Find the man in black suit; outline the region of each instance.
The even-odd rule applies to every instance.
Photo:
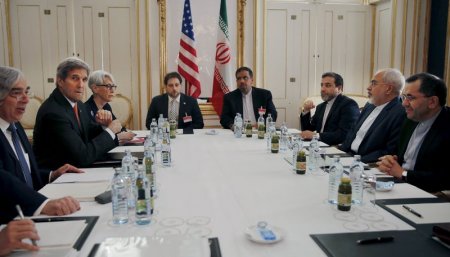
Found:
[[[146,126],[149,130],[153,118],[158,120],[160,114],[169,120],[176,120],[179,128],[183,128],[201,129],[204,127],[203,118],[198,104],[196,99],[190,96],[180,93],[182,78],[179,73],[175,72],[167,73],[164,79],[164,82],[166,93],[153,98],[149,107],[146,119]]]
[[[301,135],[303,139],[311,140],[314,135],[318,134],[321,142],[331,145],[336,145],[342,143],[345,139],[348,132],[356,121],[359,115],[359,108],[356,102],[352,99],[342,94],[343,90],[343,79],[339,74],[332,72],[327,72],[322,74],[321,87],[321,97],[324,102],[318,105],[314,116],[311,118],[310,110],[316,107],[311,101],[305,101],[302,112],[300,116],[300,123],[302,131]]]
[[[116,134],[121,131],[121,123],[117,120],[112,120],[111,112],[105,110],[101,110],[96,114],[97,124],[92,123],[82,101],[90,69],[88,65],[78,58],[70,57],[61,62],[58,66],[57,71],[56,87],[49,97],[44,101],[37,114],[33,139],[34,141],[33,148],[40,166],[52,169],[66,163],[81,167],[87,167],[96,161],[105,158],[105,154],[110,150],[118,145]]]
[[[362,162],[370,163],[378,161],[378,158],[387,154],[394,154],[400,134],[400,128],[406,116],[399,97],[405,82],[402,74],[398,70],[389,68],[378,71],[372,79],[368,88],[369,102],[364,108],[356,123],[349,132],[344,142],[339,148],[344,151],[353,154],[361,155]]]
[[[253,73],[251,69],[247,67],[239,67],[235,73],[237,85],[238,88],[224,95],[222,113],[220,119],[221,125],[225,128],[233,130],[234,120],[237,113],[242,114],[243,120],[250,120],[253,125],[255,126],[259,117],[259,113],[263,113],[265,120],[270,113],[275,123],[277,116],[277,112],[272,100],[272,95],[270,91],[252,86],[253,82]]]
[[[377,167],[382,171],[397,178],[401,179],[424,190],[431,192],[435,192],[445,190],[450,190],[450,173],[447,162],[448,154],[448,148],[450,145],[450,109],[446,106],[447,89],[444,81],[433,75],[426,73],[421,73],[412,76],[406,80],[407,84],[403,93],[403,106],[406,111],[407,118],[402,128],[397,155],[388,155],[381,157]]]
[[[0,67],[0,171],[0,195],[5,196],[1,201],[0,208],[0,219],[10,219],[17,215],[14,207],[14,203],[23,205],[24,211],[27,215],[40,214],[59,215],[72,213],[79,209],[79,202],[70,197],[49,201],[47,198],[34,191],[41,189],[47,183],[55,179],[65,172],[81,172],[79,169],[67,164],[53,171],[39,169],[32,150],[24,131],[19,122],[23,115],[29,100],[30,90],[23,75],[19,70],[8,67]]]

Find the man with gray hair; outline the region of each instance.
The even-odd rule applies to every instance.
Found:
[[[361,155],[361,161],[368,163],[378,162],[378,158],[387,154],[391,154],[395,153],[400,133],[400,129],[406,115],[401,103],[400,95],[405,83],[404,77],[399,70],[388,68],[377,71],[367,88],[368,92],[369,102],[364,108],[355,124],[347,135],[346,139],[339,148],[344,151],[353,154]]]
[[[96,115],[97,124],[92,123],[82,102],[90,70],[88,65],[81,60],[75,57],[69,57],[61,62],[57,68],[56,83],[56,87],[49,97],[44,101],[37,114],[33,137],[34,143],[33,147],[39,164],[43,167],[51,169],[67,162],[80,167],[87,167],[98,160],[104,159],[106,153],[110,150],[118,145],[116,134],[120,132],[122,127],[118,120],[113,120],[111,112],[104,110],[100,110]]]

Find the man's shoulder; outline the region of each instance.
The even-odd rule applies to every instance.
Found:
[[[270,90],[262,88],[255,87],[254,86],[252,90],[255,90],[255,92],[260,93],[266,94],[270,94],[271,93]]]

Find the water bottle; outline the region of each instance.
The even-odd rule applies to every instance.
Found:
[[[265,122],[264,118],[262,114],[260,114],[260,115],[257,122],[258,130],[258,139],[264,139],[265,133],[266,131],[265,126]]]
[[[320,155],[319,150],[320,152],[320,147],[318,137],[320,137],[316,134],[317,135],[314,135],[310,143],[309,152],[309,156],[307,166],[308,172],[310,172],[311,173],[316,171],[319,165],[319,161]]]
[[[163,114],[160,114],[158,119],[158,123],[157,124],[158,128],[162,128],[164,123],[164,119]]]
[[[163,133],[170,133],[170,123],[167,118],[164,118],[163,129]]]
[[[363,181],[362,177],[363,171],[364,170],[360,155],[355,155],[352,163],[350,167],[349,174],[351,180],[352,192],[352,204],[356,204],[359,205],[362,203],[363,197]]]
[[[288,129],[286,123],[287,122],[283,122],[280,128],[280,151],[283,152],[287,151],[288,147]]]
[[[145,172],[145,176],[146,175],[150,185],[151,190],[154,192],[156,191],[155,174],[155,168],[156,168],[154,164],[154,155],[152,152],[151,147],[144,144],[144,157],[142,161]]]
[[[114,224],[123,224],[127,223],[129,218],[128,215],[128,198],[127,200],[128,192],[127,183],[121,173],[119,169],[116,170],[111,184],[112,196],[112,202],[113,220],[112,220]]]
[[[150,133],[152,136],[152,140],[154,143],[156,147],[158,140],[158,127],[155,119],[153,118],[151,123],[150,126]]]
[[[328,198],[328,202],[332,204],[337,204],[338,190],[339,185],[343,174],[343,167],[341,163],[340,164],[340,160],[339,156],[335,155],[333,158],[333,162],[329,169],[329,177]]]
[[[162,165],[168,167],[172,166],[171,165],[171,149],[170,145],[169,136],[168,134],[164,133],[161,148],[161,157]]]
[[[128,208],[133,209],[135,204],[134,199],[134,187],[135,173],[134,166],[133,161],[134,163],[133,157],[129,149],[125,149],[125,155],[122,159],[122,175],[126,181],[128,194],[127,198],[128,200]]]
[[[269,125],[273,122],[273,119],[270,113],[268,113],[266,120],[266,133],[268,133],[268,129]]]
[[[235,117],[234,124],[234,134],[236,138],[240,138],[242,137],[243,121],[243,120],[240,113],[237,113]]]
[[[141,225],[148,225],[151,221],[152,208],[151,203],[151,195],[150,190],[151,192],[150,184],[145,173],[143,169],[140,169],[135,183],[136,187],[137,194],[136,201],[136,207],[135,212],[136,224]]]
[[[296,163],[298,151],[303,148],[303,141],[299,140],[298,140],[294,138],[292,144],[292,166],[294,171],[296,171]]]

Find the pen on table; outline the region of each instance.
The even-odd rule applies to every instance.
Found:
[[[402,207],[410,212],[416,216],[422,218],[422,215],[411,208],[405,205],[402,205]]]
[[[16,205],[16,208],[20,217],[22,220],[25,219],[24,215],[20,206],[21,205]],[[37,246],[37,244],[35,240],[31,239],[32,244],[35,246]]]
[[[364,239],[357,240],[356,243],[362,245],[366,244],[381,243],[390,242],[394,240],[394,237],[392,236],[389,236],[385,237],[380,237]]]

